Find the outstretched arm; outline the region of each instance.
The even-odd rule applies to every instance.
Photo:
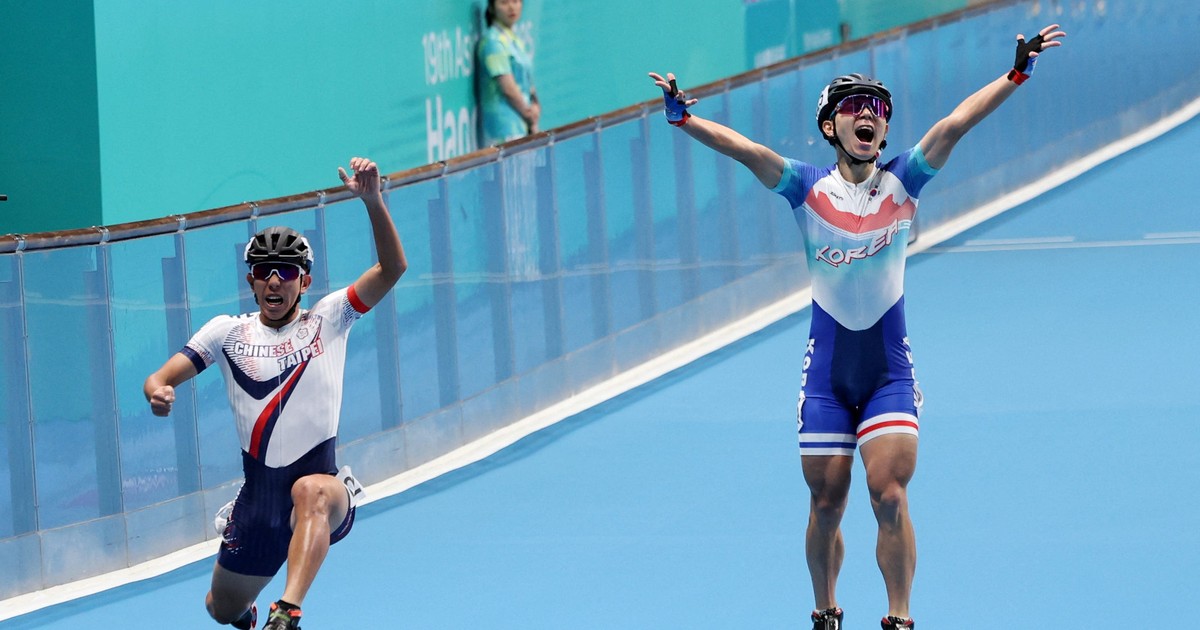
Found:
[[[1039,53],[1045,49],[1063,45],[1058,39],[1065,36],[1064,32],[1058,31],[1059,25],[1053,24],[1042,29],[1034,39],[1026,42],[1023,35],[1017,35],[1017,59],[1012,71],[996,79],[960,103],[950,115],[936,123],[925,135],[919,143],[929,165],[936,169],[942,168],[947,161],[954,147],[967,132],[1001,105],[1031,73]]]
[[[338,167],[339,175],[349,190],[362,199],[366,207],[371,224],[379,262],[364,272],[354,283],[354,288],[359,300],[369,308],[379,303],[407,269],[407,261],[401,241],[382,196],[380,174],[375,163],[365,158],[355,157],[349,162],[353,175],[348,175],[345,169]]]
[[[699,117],[686,112],[685,108],[698,103],[697,99],[688,99],[685,94],[674,87],[675,75],[667,73],[665,80],[661,75],[652,72],[648,76],[662,89],[669,113],[675,111],[678,119],[669,121],[706,146],[736,160],[746,166],[765,187],[773,188],[779,183],[785,166],[784,159],[768,147],[752,141],[729,127]]]

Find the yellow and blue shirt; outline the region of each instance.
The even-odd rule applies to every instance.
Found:
[[[513,31],[498,24],[494,24],[484,32],[479,45],[479,101],[481,113],[481,146],[490,146],[528,135],[528,127],[521,115],[511,106],[500,89],[495,78],[507,74],[511,75],[526,101],[530,100],[533,89],[533,60],[531,46]]]

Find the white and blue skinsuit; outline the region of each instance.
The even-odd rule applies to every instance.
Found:
[[[351,285],[328,295],[287,324],[277,329],[263,324],[258,313],[215,317],[198,331],[181,352],[191,360],[198,373],[215,363],[224,377],[241,444],[244,479],[225,530],[217,562],[224,568],[244,575],[273,576],[286,560],[291,536],[292,486],[298,479],[311,474],[337,474],[336,445],[342,396],[348,335],[354,323],[369,310]],[[331,545],[349,534],[356,513],[352,505],[341,525],[331,532]]]
[[[852,455],[856,446],[881,435],[899,433],[917,435],[921,395],[916,382],[904,315],[903,284],[908,236],[922,187],[937,173],[927,162],[918,145],[877,168],[867,180],[856,185],[845,180],[835,166],[817,167],[787,158],[782,178],[773,191],[788,199],[803,236],[813,295],[810,337],[804,360],[798,407],[798,419],[801,453],[807,455]]]

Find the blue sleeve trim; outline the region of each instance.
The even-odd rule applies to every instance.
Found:
[[[911,149],[913,161],[922,172],[930,176],[936,175],[939,171],[929,165],[919,143]]]
[[[201,356],[191,348],[186,346],[179,352],[191,361],[196,370],[197,374],[205,370],[207,366]]]
[[[784,161],[785,165],[779,183],[771,189],[772,192],[777,193],[782,193],[796,176],[795,170],[791,160],[785,158]]]

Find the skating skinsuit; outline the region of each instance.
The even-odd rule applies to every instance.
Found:
[[[802,232],[813,291],[812,324],[804,360],[798,407],[800,446],[804,455],[852,455],[856,445],[889,433],[917,434],[921,395],[916,383],[904,316],[903,282],[908,236],[921,189],[936,173],[917,146],[878,167],[870,178],[859,184],[848,183],[834,166],[821,168],[789,159],[775,191],[788,200]]]
[[[224,376],[241,443],[245,483],[239,492],[218,560],[227,569],[250,575],[273,575],[285,559],[290,538],[291,488],[296,479],[314,473],[336,474],[335,453],[348,334],[353,324],[369,309],[356,297],[353,286],[331,293],[279,330],[262,324],[257,313],[216,317],[205,325],[182,350],[199,372],[216,363]],[[346,534],[353,520],[353,511],[332,538],[336,541]]]

